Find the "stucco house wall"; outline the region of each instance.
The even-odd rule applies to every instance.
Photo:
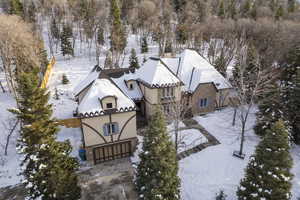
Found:
[[[191,100],[190,104],[192,109],[192,113],[194,114],[198,114],[211,112],[215,110],[216,104],[215,102],[216,100],[217,91],[213,83],[205,83],[203,84],[199,84],[197,88],[190,99]],[[208,103],[207,106],[203,107],[200,107],[200,100],[206,98]]]
[[[137,134],[136,121],[136,111],[130,111],[132,112],[114,113],[110,114],[91,118],[85,118],[81,119],[83,135],[85,147],[87,151],[87,157],[88,161],[93,161],[93,148],[104,145],[108,145],[113,143],[117,143],[123,141],[129,140],[133,141],[132,148],[133,153],[136,143]],[[104,136],[103,128],[104,124],[117,122],[119,127],[119,133],[109,136]]]

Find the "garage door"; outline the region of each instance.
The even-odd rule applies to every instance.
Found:
[[[94,163],[96,164],[111,160],[131,156],[131,141],[126,141],[128,142],[124,142],[101,147],[97,147],[93,149]]]

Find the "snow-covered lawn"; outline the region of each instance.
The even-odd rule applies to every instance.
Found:
[[[4,157],[4,146],[6,142],[6,137],[8,133],[10,127],[9,122],[12,119],[14,119],[12,114],[6,109],[15,107],[15,101],[9,93],[4,94],[0,91],[0,131],[1,129],[0,138],[0,188],[6,186],[15,184],[20,182],[20,177],[16,175],[21,171],[19,166],[20,162],[20,155],[17,154],[16,147],[16,142],[19,134],[18,129],[12,134],[8,148],[8,155]]]
[[[180,130],[178,133],[178,139],[179,143],[178,148],[178,153],[180,153],[190,149],[208,141],[207,139],[199,130],[195,129],[186,129],[184,130]],[[175,143],[175,132],[173,131],[169,132],[169,133],[173,142]]]
[[[232,127],[231,123],[232,123],[233,110],[229,108],[203,116],[194,117],[202,126],[218,139],[221,143],[220,145],[209,147],[198,153],[192,155],[180,161],[180,167],[179,176],[181,177],[182,185],[182,199],[187,200],[193,200],[200,199],[211,200],[215,199],[215,195],[222,189],[228,195],[228,199],[234,200],[236,197],[235,193],[240,180],[244,175],[244,169],[247,165],[249,158],[253,153],[260,139],[254,134],[253,129],[255,122],[255,110],[253,110],[248,121],[246,130],[246,138],[244,151],[246,155],[245,161],[232,156],[233,151],[239,149],[240,126]],[[292,153],[295,160],[293,171],[296,176],[293,181],[293,200],[300,196],[299,168],[300,146],[293,148]]]

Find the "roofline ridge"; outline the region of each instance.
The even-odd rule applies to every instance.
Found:
[[[159,58],[159,60],[163,65],[164,66],[168,69],[168,71],[172,73],[180,82],[184,85],[183,81],[169,68],[166,63],[163,62],[161,58]]]

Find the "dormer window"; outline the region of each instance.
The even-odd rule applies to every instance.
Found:
[[[117,98],[114,96],[106,96],[101,99],[99,99],[100,103],[101,106],[104,111],[107,110],[107,111],[111,111],[115,109],[117,109]]]
[[[129,85],[129,89],[132,90],[134,89],[133,84],[131,82]]]
[[[111,103],[107,103],[106,106],[107,109],[112,109],[113,108],[113,104]]]

